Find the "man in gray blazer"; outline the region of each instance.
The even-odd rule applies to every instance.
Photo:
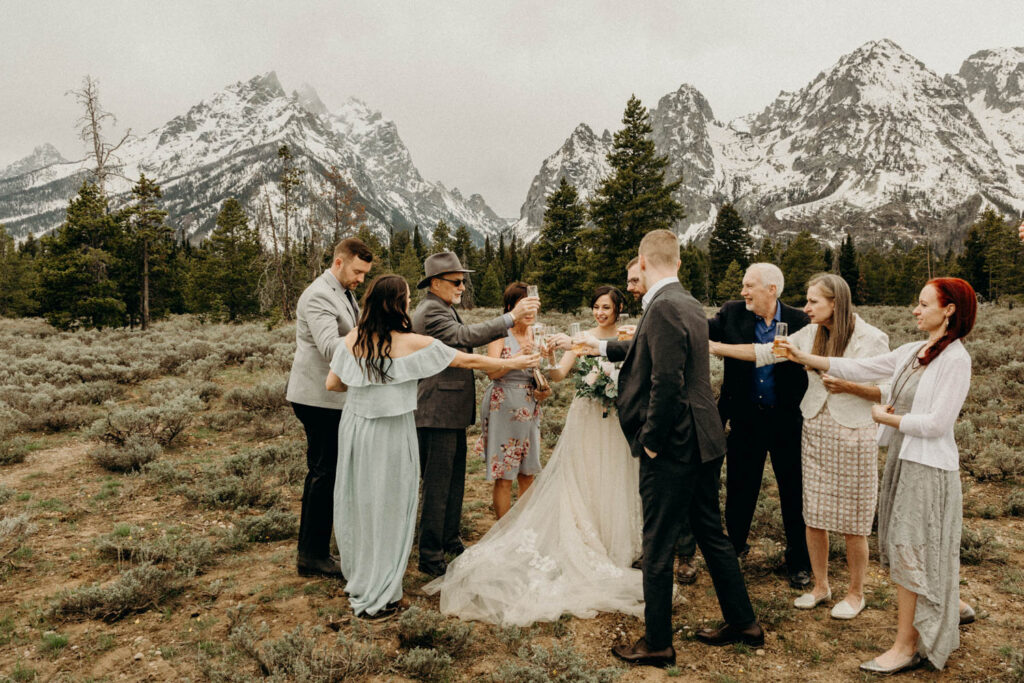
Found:
[[[464,548],[459,533],[463,498],[467,443],[466,428],[475,422],[476,397],[473,370],[449,367],[439,374],[419,381],[416,420],[423,487],[419,548],[419,570],[429,575],[437,577],[446,571],[445,552],[458,555]],[[412,316],[413,332],[434,337],[449,346],[468,353],[477,347],[503,337],[517,319],[539,310],[539,299],[531,297],[522,298],[510,312],[485,322],[465,325],[454,306],[460,303],[465,287],[465,274],[473,271],[463,268],[454,252],[441,252],[425,259],[425,276],[417,288],[430,288]]]
[[[346,394],[326,391],[326,380],[335,350],[358,320],[359,308],[351,291],[360,285],[371,268],[374,255],[359,238],[347,238],[336,246],[331,267],[309,285],[299,299],[296,311],[296,351],[288,382],[286,397],[304,428],[307,440],[307,473],[304,484],[298,541],[297,570],[301,576],[323,575],[341,577],[339,561],[330,556],[329,549],[333,517],[333,495],[337,462],[338,428]]]

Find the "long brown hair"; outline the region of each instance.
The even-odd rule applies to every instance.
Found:
[[[927,281],[926,286],[932,286],[936,291],[938,302],[941,306],[946,306],[951,303],[955,305],[955,310],[949,318],[945,333],[937,342],[929,347],[920,361],[921,365],[927,365],[945,349],[952,342],[966,336],[972,329],[976,320],[977,308],[977,295],[969,283],[959,278],[935,278]]]
[[[841,276],[830,273],[819,273],[809,279],[807,287],[815,286],[820,289],[823,295],[834,303],[834,309],[832,315],[831,330],[819,323],[812,349],[814,355],[837,357],[842,356],[853,334],[856,322],[850,289],[847,283]]]
[[[370,284],[363,298],[356,339],[353,345],[353,354],[372,379],[385,384],[392,378],[389,373],[393,360],[390,356],[393,332],[411,332],[412,326],[407,312],[409,291],[407,282],[402,276],[391,274],[377,276]]]

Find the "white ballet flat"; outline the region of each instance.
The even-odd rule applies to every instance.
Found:
[[[873,659],[860,665],[860,670],[875,674],[886,676],[913,669],[920,665],[924,659],[918,653],[914,653],[909,659],[904,662],[891,667],[886,668],[879,665],[875,659]]]
[[[866,607],[866,600],[862,597],[857,607],[852,606],[849,601],[845,599],[834,606],[830,613],[831,617],[835,619],[848,620],[855,618]]]
[[[810,592],[802,594],[802,595],[794,600],[794,607],[801,609],[812,609],[822,603],[832,599],[832,594],[830,589],[825,595],[817,598]]]

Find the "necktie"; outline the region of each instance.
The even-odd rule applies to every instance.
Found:
[[[353,312],[354,318],[357,322],[359,318],[359,308],[357,303],[354,297],[349,289],[345,288],[345,292],[346,298]]]

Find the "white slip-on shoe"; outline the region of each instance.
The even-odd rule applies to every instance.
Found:
[[[810,592],[802,594],[802,595],[794,600],[794,607],[801,609],[812,609],[823,602],[831,600],[833,596],[830,589],[825,595],[817,598]]]
[[[836,604],[832,609],[830,613],[831,617],[835,619],[848,620],[855,618],[865,607],[867,601],[862,597],[859,602],[859,606],[854,606],[846,599]]]
[[[873,659],[860,665],[860,670],[875,674],[886,676],[913,669],[920,665],[924,661],[920,654],[915,652],[910,658],[903,662],[889,668],[885,668],[879,665],[875,659]]]

